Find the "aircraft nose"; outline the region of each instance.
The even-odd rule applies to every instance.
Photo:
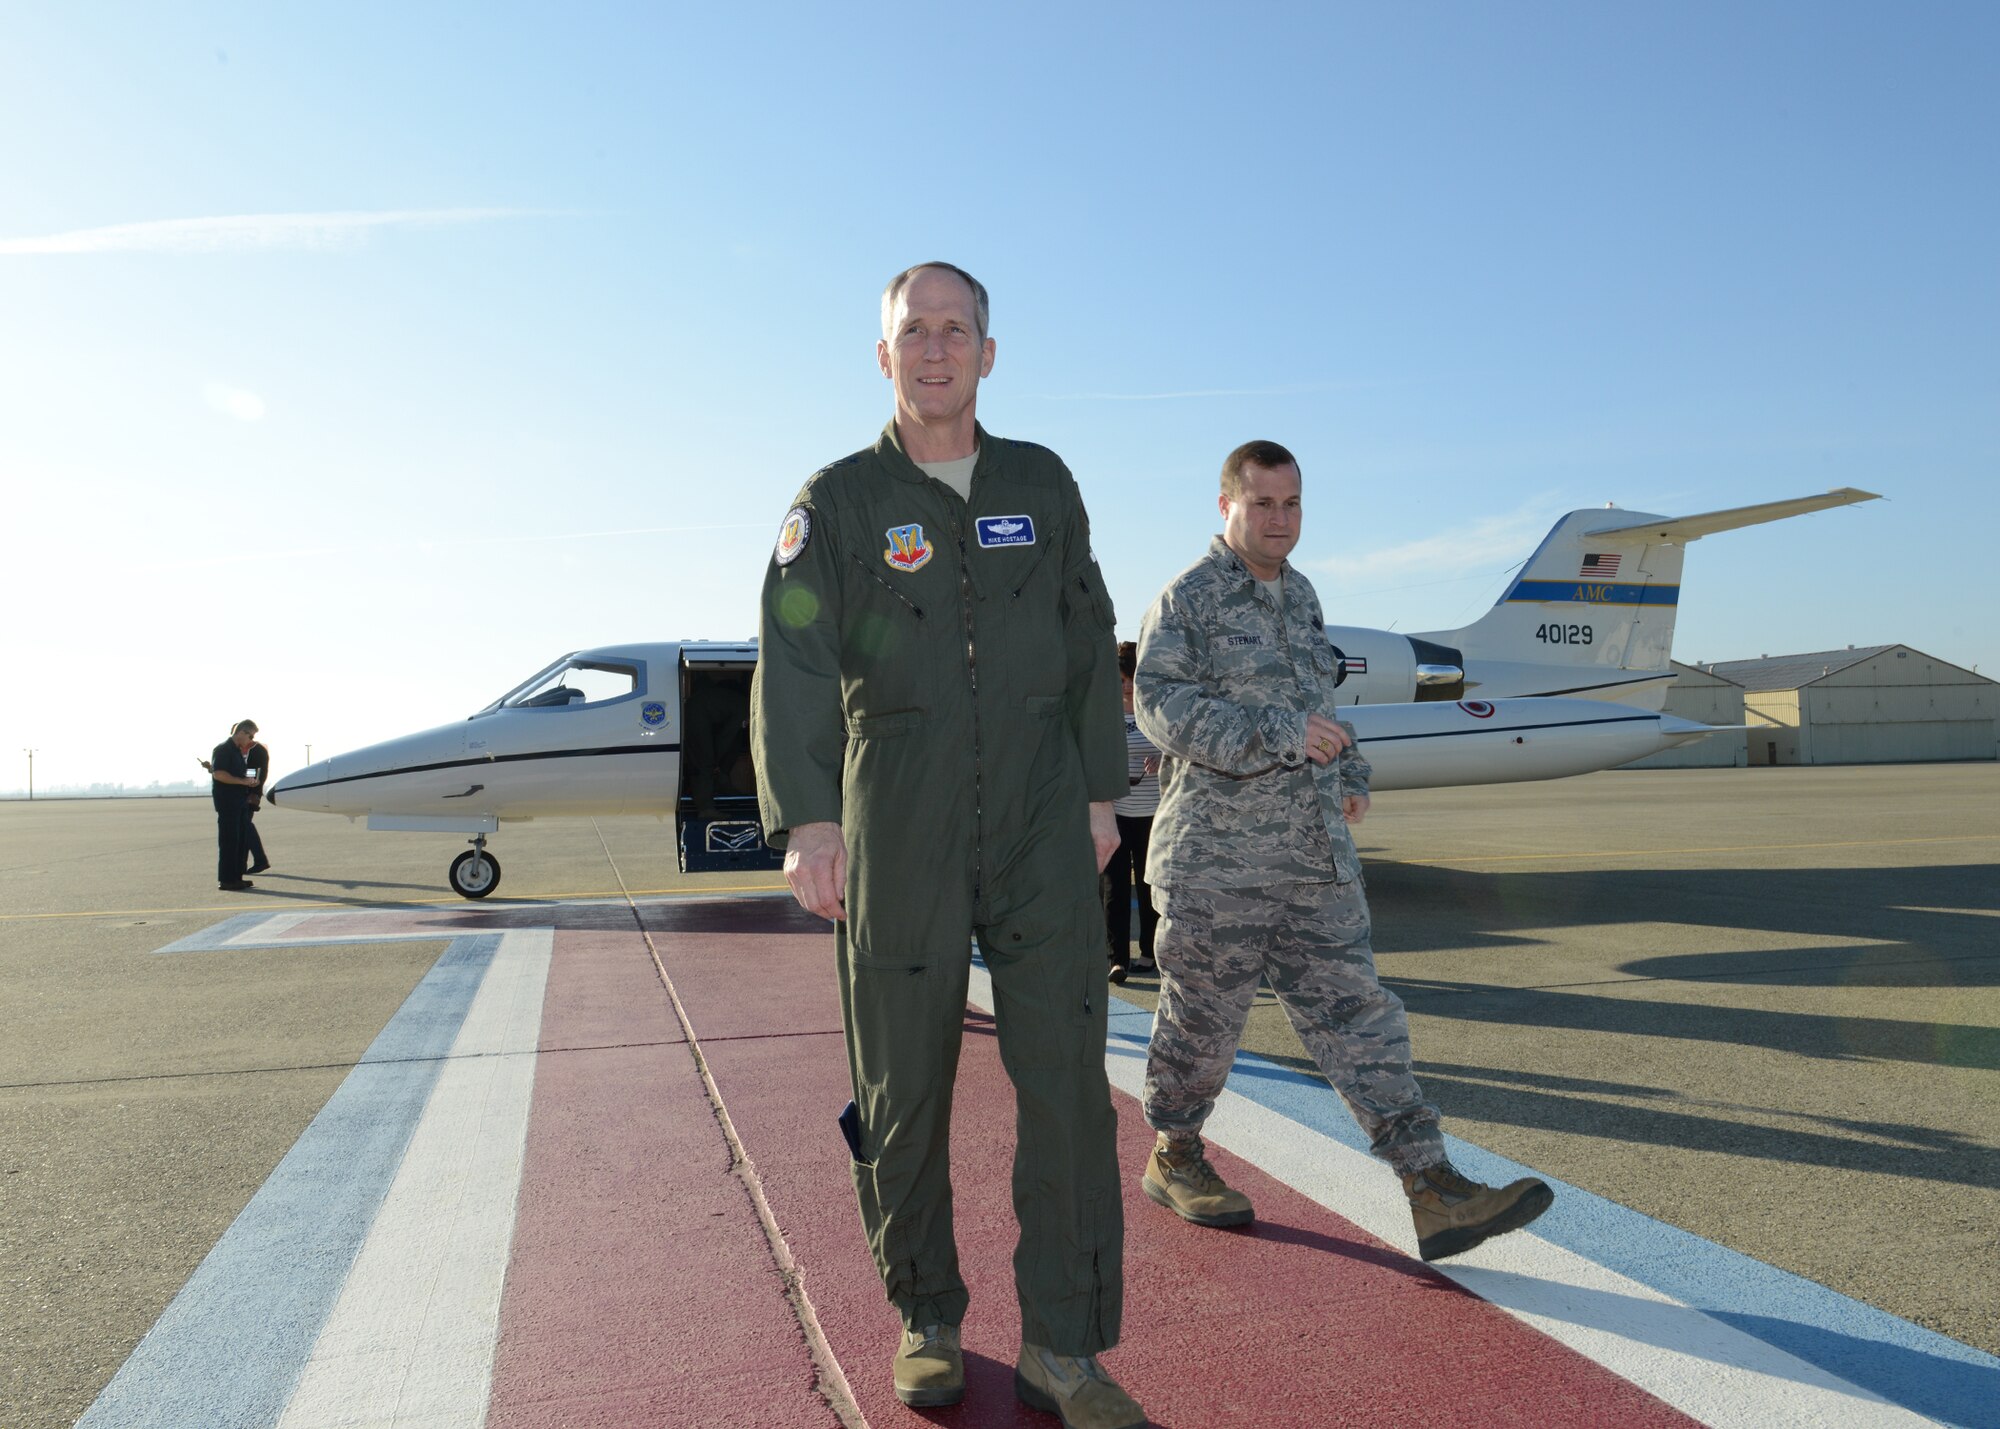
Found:
[[[305,808],[317,808],[314,797],[307,791],[330,782],[333,777],[333,760],[329,759],[311,764],[290,772],[269,786],[264,795],[266,802],[282,807]]]

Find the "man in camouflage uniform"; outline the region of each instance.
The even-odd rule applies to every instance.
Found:
[[[1355,745],[1353,727],[1332,718],[1336,672],[1316,593],[1286,558],[1299,539],[1301,478],[1296,461],[1282,445],[1259,441],[1235,449],[1224,463],[1219,508],[1226,524],[1206,555],[1167,586],[1143,619],[1134,703],[1140,729],[1166,754],[1147,870],[1162,914],[1156,941],[1160,989],[1145,1078],[1144,1111],[1158,1137],[1141,1182],[1147,1196],[1197,1225],[1224,1226],[1249,1222],[1252,1203],[1215,1174],[1198,1135],[1225,1082],[1261,977],[1267,978],[1312,1057],[1371,1138],[1371,1150],[1402,1177],[1425,1261],[1454,1255],[1536,1218],[1554,1199],[1547,1184],[1531,1178],[1493,1189],[1462,1177],[1447,1161],[1436,1113],[1415,1081],[1404,1005],[1376,979],[1359,861],[1347,826],[1367,812],[1370,767]]]
[[[975,932],[993,983],[999,1052],[1018,1099],[1013,1204],[1021,1232],[1014,1263],[1023,1339],[1015,1380],[1016,1396],[1076,1429],[1123,1429],[1145,1418],[1095,1358],[1118,1341],[1122,1288],[1122,1214],[1105,1052],[1104,928],[1096,877],[1119,841],[1111,803],[1126,787],[1112,608],[1093,554],[1077,482],[1051,451],[985,434],[974,418],[977,385],[993,364],[986,291],[959,268],[927,263],[897,275],[884,294],[879,366],[895,387],[895,415],[874,445],[820,471],[794,499],[766,574],[751,716],[763,822],[800,904],[836,923],[835,951],[854,1101],[852,1175],[871,1252],[904,1327],[892,1370],[898,1398],[917,1407],[958,1403],[965,1386],[959,1328],[969,1302],[954,1244],[948,1153],[951,1109]]]

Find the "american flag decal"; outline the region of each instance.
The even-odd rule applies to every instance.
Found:
[[[1621,559],[1620,554],[1585,554],[1580,573],[1581,578],[1607,578],[1615,576],[1618,572]]]

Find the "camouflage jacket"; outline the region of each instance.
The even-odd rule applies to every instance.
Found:
[[[1138,647],[1134,706],[1140,730],[1163,751],[1160,806],[1153,825],[1146,877],[1166,887],[1241,887],[1293,882],[1347,882],[1359,877],[1359,861],[1339,805],[1343,795],[1367,793],[1371,767],[1357,750],[1326,766],[1310,763],[1303,752],[1306,717],[1313,711],[1332,718],[1335,664],[1311,582],[1288,563],[1283,568],[1284,609],[1278,609],[1239,557],[1217,536],[1205,556],[1166,586],[1144,617]]]

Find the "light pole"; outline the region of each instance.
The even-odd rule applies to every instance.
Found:
[[[38,751],[34,749],[24,749],[28,762],[28,798],[31,802],[34,798],[33,787],[33,762],[34,756]]]
[[[305,743],[306,757],[306,762],[309,766],[312,762],[311,751],[312,747],[311,743]]]

